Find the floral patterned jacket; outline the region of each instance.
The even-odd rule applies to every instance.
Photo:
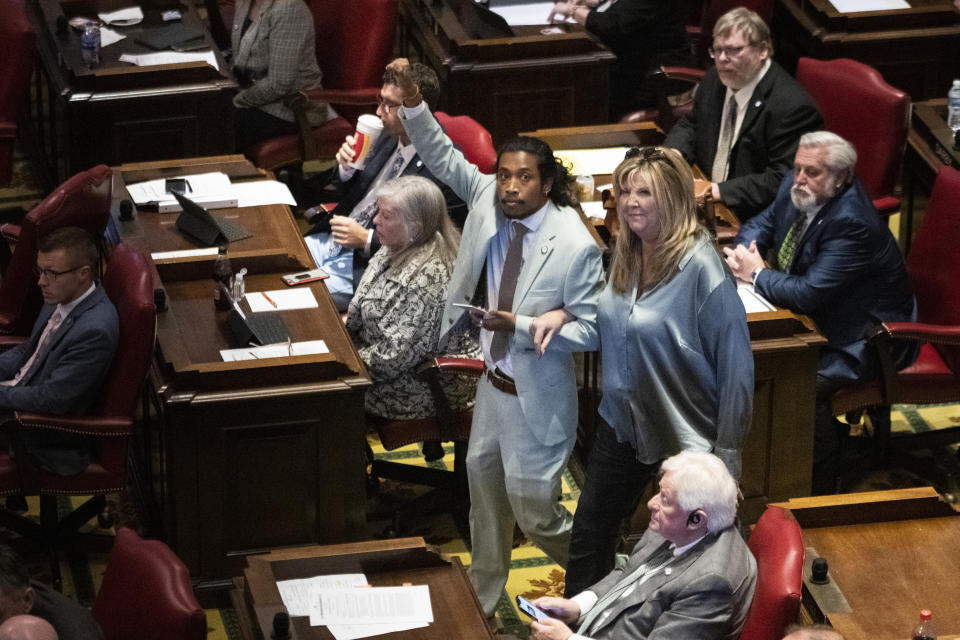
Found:
[[[440,323],[450,272],[438,257],[426,255],[430,248],[425,246],[419,254],[413,255],[400,270],[388,273],[392,251],[383,246],[371,259],[348,308],[347,329],[355,344],[373,382],[365,397],[365,406],[368,413],[391,419],[414,419],[435,415],[434,403],[428,385],[416,376],[415,367],[428,358],[438,356],[481,358],[476,332],[465,326],[449,339],[445,353],[437,353]],[[462,376],[446,376],[442,382],[452,409],[461,410],[471,405],[475,394],[476,380]]]

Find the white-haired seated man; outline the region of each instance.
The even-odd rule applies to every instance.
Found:
[[[542,597],[532,603],[552,617],[531,622],[531,631],[535,640],[634,639],[641,640],[691,638],[702,640],[737,639],[754,593],[757,564],[734,524],[737,508],[738,488],[722,461],[712,454],[686,451],[667,459],[662,464],[659,491],[647,504],[651,514],[649,527],[635,547],[625,566],[615,570],[587,590],[569,599]],[[576,634],[568,624],[577,626]]]

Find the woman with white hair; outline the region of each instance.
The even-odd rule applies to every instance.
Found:
[[[447,287],[461,236],[449,218],[443,194],[433,182],[418,176],[406,176],[387,182],[378,192],[378,212],[373,221],[382,247],[371,259],[348,308],[347,328],[374,384],[365,394],[366,413],[382,418],[402,420],[434,416],[434,404],[428,385],[416,376],[415,367],[431,356],[480,357],[477,341],[468,322],[452,331],[443,353],[437,351],[440,323]],[[458,376],[444,376],[440,379],[453,411],[466,409],[475,394],[475,381]]]

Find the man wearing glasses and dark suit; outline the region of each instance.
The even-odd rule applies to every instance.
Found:
[[[769,29],[760,16],[740,6],[723,15],[716,23],[710,52],[716,63],[704,76],[695,96],[693,110],[668,132],[664,145],[678,150],[689,163],[698,165],[711,182],[698,185],[698,194],[710,190],[715,201],[723,202],[743,221],[758,213],[773,201],[782,178],[791,167],[798,140],[803,133],[822,128],[822,118],[813,100],[786,71],[771,59],[773,51]]]

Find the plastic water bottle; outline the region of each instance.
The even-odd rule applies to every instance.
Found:
[[[955,132],[960,130],[960,79],[955,79],[951,88],[948,93],[948,126]]]
[[[100,62],[101,39],[99,23],[92,21],[87,21],[85,25],[83,34],[81,36],[81,52],[83,61],[91,68],[98,66]]]
[[[233,274],[231,265],[225,245],[218,248],[218,255],[214,264],[213,273],[213,297],[215,308],[219,310],[229,310],[232,306],[231,293]]]
[[[930,610],[923,609],[920,614],[920,622],[914,629],[911,636],[912,640],[936,640],[936,633],[931,620],[932,615]]]

